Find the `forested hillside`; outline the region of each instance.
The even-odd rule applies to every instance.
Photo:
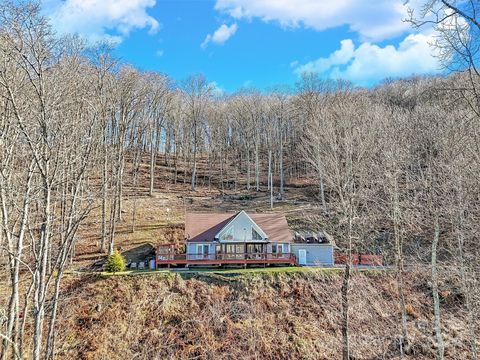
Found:
[[[267,91],[246,88],[230,95],[220,92],[203,75],[193,75],[178,84],[166,74],[141,71],[115,58],[109,44],[86,45],[79,37],[55,35],[37,4],[0,3],[0,272],[0,332],[3,358],[164,358],[238,358],[244,353],[249,358],[332,358],[337,357],[370,359],[405,355],[415,358],[477,358],[480,296],[479,279],[480,181],[480,77],[474,65],[476,56],[463,58],[469,65],[447,76],[387,80],[374,88],[358,88],[343,80],[326,80],[313,73],[304,73],[294,88],[280,86]],[[217,286],[201,279],[125,278],[100,279],[94,276],[64,278],[87,247],[95,257],[108,255],[150,226],[165,225],[169,233],[158,226],[158,237],[142,239],[154,244],[171,236],[178,238],[185,208],[237,210],[240,206],[254,210],[288,212],[291,229],[302,226],[331,233],[339,250],[346,253],[349,260],[341,272],[316,276],[301,272],[290,278],[258,279]],[[390,265],[387,273],[371,277],[351,271],[351,252],[381,253]],[[379,337],[373,346],[365,332]],[[457,65],[463,59],[451,54]]]

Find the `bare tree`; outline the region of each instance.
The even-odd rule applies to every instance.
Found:
[[[322,168],[318,174],[325,174],[325,180],[336,196],[335,205],[342,217],[340,228],[333,231],[342,242],[337,244],[347,251],[347,259],[341,291],[342,315],[342,359],[350,359],[349,314],[349,304],[350,282],[352,263],[352,250],[358,237],[364,230],[359,220],[364,207],[370,168],[368,164],[375,155],[375,140],[376,132],[374,127],[367,126],[367,123],[376,123],[382,116],[381,110],[369,112],[372,106],[362,94],[354,94],[346,84],[339,84],[339,91],[332,97],[323,110],[309,125],[307,130],[308,134],[307,140],[311,147],[317,147],[316,151],[306,151],[315,155],[313,161],[321,164]],[[367,114],[376,116],[367,121]]]
[[[190,120],[192,135],[192,146],[193,158],[191,184],[191,190],[195,191],[196,187],[197,167],[197,153],[199,145],[199,130],[201,123],[204,119],[207,103],[211,95],[213,88],[202,75],[189,76],[184,82],[183,91],[186,103],[185,112],[185,116]]]

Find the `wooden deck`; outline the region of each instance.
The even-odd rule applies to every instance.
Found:
[[[235,254],[211,254],[207,255],[187,254],[156,254],[156,267],[158,268],[163,266],[178,265],[206,265],[204,266],[215,265],[219,266],[224,265],[247,265],[251,264],[268,265],[272,264],[285,265],[297,265],[297,260],[294,254],[289,253],[281,254],[265,254],[267,253],[257,254],[244,253],[242,254],[239,253]]]

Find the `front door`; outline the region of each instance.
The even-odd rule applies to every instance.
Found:
[[[299,249],[298,252],[298,261],[299,265],[306,265],[307,261],[306,254],[306,250],[304,249]]]

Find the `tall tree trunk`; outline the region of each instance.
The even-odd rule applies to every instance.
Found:
[[[321,164],[321,160],[319,157],[317,160],[318,163],[317,166],[319,177],[319,194],[321,201],[322,206],[324,211],[326,210],[326,203],[325,196],[324,185],[323,172]]]
[[[444,360],[444,343],[442,331],[441,326],[441,319],[440,304],[438,288],[438,280],[437,257],[437,251],[439,240],[440,231],[439,226],[438,214],[435,214],[434,225],[434,237],[432,242],[431,265],[432,289],[432,295],[433,299],[435,332],[436,336],[437,346],[437,360]]]
[[[398,288],[401,322],[401,329],[400,352],[402,357],[410,352],[410,347],[408,335],[407,320],[404,285],[404,270],[403,247],[402,237],[400,233],[400,211],[398,183],[395,176],[393,186],[392,213],[394,228],[396,264],[397,290]]]
[[[274,198],[273,195],[273,186],[270,186],[270,209],[273,209]],[[272,173],[270,173],[270,183],[272,183]]]
[[[22,206],[22,214],[16,244],[13,243],[12,235],[9,231],[8,221],[9,217],[7,207],[6,190],[2,184],[0,191],[3,227],[2,235],[5,231],[5,237],[7,240],[9,252],[8,256],[10,269],[11,285],[11,293],[8,306],[7,329],[3,343],[1,355],[1,359],[6,359],[8,355],[8,348],[12,347],[12,355],[17,353],[16,344],[18,337],[19,301],[20,266],[23,264],[21,259],[24,248],[24,240],[27,227],[27,221],[29,215],[31,184],[34,162],[30,164],[27,180],[25,186],[25,194]]]
[[[151,137],[150,146],[151,144],[150,151],[150,179],[149,196],[153,196],[154,181],[155,161],[155,154],[154,129],[151,129]]]
[[[351,264],[350,260],[348,260],[345,268],[341,290],[342,312],[341,330],[342,334],[342,360],[350,360],[350,356],[349,336],[349,295],[348,295],[351,270]]]
[[[270,192],[270,208],[273,209],[273,183],[272,168],[271,170],[272,164],[272,152],[273,151],[269,150],[268,161],[268,188]]]
[[[247,190],[250,190],[251,186],[250,181],[251,183],[251,169],[250,156],[250,152],[248,144],[247,146],[246,157],[247,175],[247,186],[246,184]]]
[[[196,175],[197,157],[197,120],[195,117],[195,113],[193,113],[194,119],[194,131],[193,152],[193,164],[191,182],[191,190],[194,191],[196,190],[196,179],[197,173]]]
[[[38,258],[36,262],[35,277],[36,284],[35,288],[34,305],[34,319],[33,342],[33,360],[40,360],[42,352],[43,329],[45,312],[46,290],[48,262],[48,257],[50,246],[50,233],[51,211],[51,190],[47,180],[49,173],[47,169],[45,170],[43,185],[44,186],[43,193],[43,209],[42,223],[40,229],[40,237],[38,253]]]
[[[259,148],[258,139],[256,139],[255,144],[255,172],[256,188],[257,193],[260,189],[260,175],[259,156]]]
[[[341,290],[342,316],[342,325],[341,329],[342,333],[342,360],[350,360],[349,328],[349,285],[351,273],[352,259],[352,225],[353,218],[352,207],[351,209],[352,204],[350,204],[348,212],[348,247],[347,251],[348,255],[347,262],[345,269],[344,274]]]
[[[102,183],[102,225],[101,244],[100,249],[102,253],[106,251],[107,225],[107,188],[108,184],[107,173],[107,158],[106,131],[104,128],[103,141],[103,160]]]
[[[115,238],[116,218],[115,220],[116,215],[117,201],[118,197],[114,196],[112,200],[110,215],[110,224],[109,239],[109,243],[108,254],[111,255],[114,253],[114,242]]]
[[[224,155],[220,147],[220,174],[221,190],[222,196],[223,198],[225,193],[224,184],[224,163],[226,156],[226,154]]]
[[[280,184],[280,188],[279,190],[280,196],[283,200],[284,190],[284,170],[283,151],[283,137],[281,133],[280,134],[280,141],[279,160],[279,166]]]
[[[125,163],[124,155],[124,151],[122,150],[121,154],[120,163],[118,186],[118,196],[117,211],[117,215],[118,221],[122,222],[123,200],[123,178]],[[123,148],[123,144],[122,147]]]
[[[272,152],[270,149],[268,152],[268,173],[267,178],[268,186],[268,190],[270,190],[272,186],[271,178],[272,170]]]

